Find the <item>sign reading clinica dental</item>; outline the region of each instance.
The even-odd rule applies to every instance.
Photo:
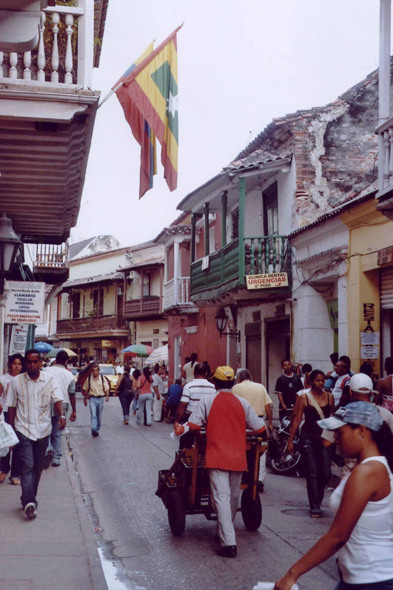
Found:
[[[22,281],[7,281],[6,284],[9,294],[6,301],[5,318],[5,323],[10,324],[39,324],[44,322],[45,285],[46,283]]]
[[[288,287],[288,274],[284,272],[279,273],[275,273],[252,275],[246,275],[247,287],[248,290],[259,289],[265,289],[283,287]]]

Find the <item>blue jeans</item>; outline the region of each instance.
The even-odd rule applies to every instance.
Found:
[[[99,432],[101,425],[101,417],[103,409],[104,403],[104,396],[100,397],[90,397],[89,402],[91,417],[91,426],[92,432],[94,431]]]
[[[48,445],[46,454],[50,453],[53,454],[53,462],[60,464],[61,459],[62,455],[62,437],[63,431],[59,429],[58,420],[57,416],[52,416],[51,420],[52,422],[52,431],[49,437]]]
[[[39,482],[44,464],[45,455],[48,443],[49,436],[34,441],[28,438],[20,432],[16,431],[19,441],[19,457],[21,465],[21,481],[22,493],[21,500],[23,508],[29,503],[32,502],[38,505],[36,498]]]
[[[336,586],[335,590],[393,590],[393,579],[379,582],[364,584],[348,584],[342,581]]]
[[[123,413],[123,417],[124,421],[129,420],[129,416],[130,406],[131,403],[134,398],[134,392],[132,391],[126,391],[119,393],[119,399],[122,407]]]
[[[137,418],[137,424],[141,425],[144,420],[144,410],[146,405],[146,420],[147,424],[151,425],[151,411],[153,396],[150,392],[146,394],[140,394],[138,399],[139,403],[139,406]]]
[[[316,436],[302,431],[300,438],[301,453],[307,472],[307,490],[311,514],[317,514],[321,512],[321,504],[323,500],[325,487],[329,481],[331,473],[330,450],[323,446],[321,437]]]

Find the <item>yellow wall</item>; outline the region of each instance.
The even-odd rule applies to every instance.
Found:
[[[387,247],[393,245],[393,222],[376,210],[377,200],[371,199],[365,203],[354,207],[340,215],[341,220],[349,227],[348,270],[347,296],[348,300],[348,355],[352,361],[352,370],[356,372],[366,359],[361,358],[361,334],[370,325],[381,337],[380,322],[379,267],[377,263],[377,251]],[[369,362],[373,365],[375,374],[380,374],[380,345],[376,350],[378,354],[378,359]],[[374,320],[366,321],[367,314],[373,315]]]

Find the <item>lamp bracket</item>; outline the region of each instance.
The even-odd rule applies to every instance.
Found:
[[[236,338],[237,341],[240,342],[240,331],[235,331],[237,332],[220,332],[220,338],[223,336],[227,336],[231,338]]]

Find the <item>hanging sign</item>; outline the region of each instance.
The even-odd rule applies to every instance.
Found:
[[[246,275],[247,287],[248,290],[287,287],[288,285],[288,274],[284,272],[280,273],[275,273],[252,275]]]
[[[379,345],[379,332],[361,332],[361,345]]]
[[[9,356],[18,353],[25,355],[29,324],[18,324],[13,326],[12,327],[9,350]]]
[[[379,348],[378,346],[368,345],[364,345],[366,346],[361,346],[361,359],[378,359],[379,357]]]
[[[45,287],[45,283],[41,282],[15,281],[7,281],[6,284],[9,294],[6,301],[5,316],[5,324],[39,324],[44,322]]]

